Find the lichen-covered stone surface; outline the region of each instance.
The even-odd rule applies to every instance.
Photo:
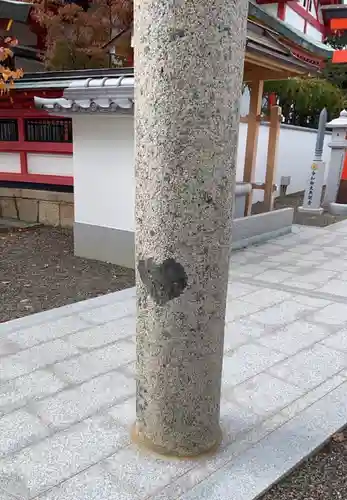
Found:
[[[213,0],[190,1],[136,0],[135,5],[136,129],[136,247],[137,269],[137,438],[164,454],[197,455],[216,445],[220,439],[219,413],[224,321],[230,241],[232,196],[235,168],[239,116],[238,104],[241,91],[248,1]]]

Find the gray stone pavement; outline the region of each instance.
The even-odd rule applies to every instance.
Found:
[[[170,460],[148,454],[130,443],[129,429],[135,418],[135,290],[131,289],[9,322],[0,324],[0,500],[29,499],[52,500],[202,500],[252,500],[261,493],[347,423],[347,221],[323,229],[295,227],[293,233],[273,241],[232,254],[226,323],[221,419],[224,440],[217,454],[196,460]]]

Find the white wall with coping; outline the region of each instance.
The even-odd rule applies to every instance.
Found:
[[[28,173],[33,174],[39,174],[61,176],[73,176],[73,156],[65,154],[32,153],[28,153],[27,156]]]
[[[291,176],[291,183],[288,188],[287,194],[305,190],[308,176],[314,153],[317,131],[312,129],[282,124],[279,137],[277,169],[276,172],[275,183],[280,185],[281,176]],[[255,181],[263,183],[265,179],[266,169],[269,129],[268,123],[261,123],[259,130],[258,147],[257,151]],[[247,124],[241,122],[239,132],[238,154],[236,180],[241,181],[242,179],[244,166],[247,134]],[[328,163],[330,155],[330,148],[327,146],[331,139],[331,132],[326,132],[325,137],[323,155],[323,160],[327,162],[326,177],[328,172]],[[255,190],[253,198],[254,202],[263,201],[263,192],[259,190]]]
[[[277,1],[276,3],[272,3],[264,4],[261,5],[262,9],[264,10],[276,18],[278,17],[277,12],[278,14],[278,6]]]
[[[134,161],[134,140],[133,117],[119,114],[102,115],[75,114],[73,131],[74,155],[59,154],[27,153],[28,173],[75,177],[75,189],[83,196],[95,196],[91,193],[105,192],[105,196],[97,206],[89,205],[82,207],[76,204],[76,220],[84,223],[95,224],[102,218],[106,227],[118,224],[120,229],[133,228],[133,210],[125,214],[121,212],[135,192],[133,167]],[[282,176],[291,176],[291,183],[287,189],[288,194],[305,189],[311,163],[312,163],[317,130],[281,124],[277,169],[275,182],[279,185]],[[268,123],[261,123],[259,131],[258,148],[257,152],[255,182],[265,182],[269,128]],[[239,134],[236,180],[242,182],[245,156],[247,133],[247,123],[240,123]],[[15,153],[0,153],[0,172],[20,173],[20,154]],[[332,135],[327,131],[325,138],[323,160],[327,162],[326,175],[327,176],[330,153],[329,142]],[[110,185],[101,186],[100,174],[102,170],[111,181]],[[112,215],[109,208],[113,192],[116,196],[115,202],[116,213]],[[263,200],[263,191],[255,190],[253,198],[255,202]],[[90,168],[85,168],[85,164],[91,162],[96,170],[92,172]],[[111,157],[112,167],[104,165],[111,161],[106,159]],[[131,177],[125,172],[130,168],[132,172]],[[96,145],[102,143],[102,148]]]
[[[291,8],[288,4],[285,4],[285,23],[289,24],[298,30],[304,33],[305,25],[305,19]],[[321,32],[316,28],[309,23],[306,23],[306,36],[312,39],[317,41],[322,42],[323,36]],[[278,18],[278,2],[274,3],[264,4],[260,7],[264,10],[273,16],[273,17]],[[316,16],[314,7],[312,2],[312,9],[309,13],[314,17]],[[303,7],[302,2],[301,5]]]
[[[126,231],[134,231],[135,180],[134,165],[134,140],[133,117],[116,114],[108,115],[85,115],[75,114],[73,118],[75,209],[75,222],[84,224],[100,225],[101,221],[103,226]],[[312,161],[316,139],[316,130],[281,125],[276,183],[280,184],[281,176],[291,176],[291,182],[287,190],[288,194],[305,189]],[[255,182],[265,182],[269,127],[266,123],[260,125]],[[247,124],[240,123],[236,181],[242,181],[244,165],[247,131]],[[325,137],[324,159],[328,161],[330,149],[327,145],[331,136],[328,132]],[[263,191],[255,190],[253,198],[255,202],[263,200]]]
[[[304,18],[302,17],[287,5],[286,4],[285,21],[286,23],[303,32],[304,32],[304,28],[305,22]]]
[[[134,268],[135,192],[134,146],[134,118],[130,116],[114,113],[115,114],[73,115],[74,171],[74,192],[75,208],[74,241],[75,254],[79,256],[113,263],[130,268]]]
[[[311,24],[307,23],[306,31],[306,35],[311,38],[317,41],[322,42],[322,33],[313,26]]]

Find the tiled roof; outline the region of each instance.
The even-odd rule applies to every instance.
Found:
[[[37,107],[56,113],[69,113],[82,112],[92,113],[99,112],[112,112],[132,110],[134,103],[134,76],[125,74],[118,77],[90,78],[73,81],[64,92],[64,98],[54,98],[56,99],[35,97],[35,103]]]
[[[331,58],[333,50],[322,42],[317,41],[298,30],[287,23],[275,17],[260,7],[256,2],[256,0],[249,0],[249,6],[248,13],[251,18],[261,21],[269,28],[273,29],[280,35],[288,39],[309,52],[325,59]]]

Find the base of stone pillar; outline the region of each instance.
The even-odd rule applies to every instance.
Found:
[[[343,179],[341,179],[339,188],[336,200],[336,203],[341,204],[346,204],[347,202],[347,180]]]
[[[301,206],[297,209],[299,213],[309,213],[315,215],[321,215],[324,211],[325,210],[321,207],[317,208],[309,208],[302,206]]]
[[[330,214],[337,216],[346,216],[347,214],[347,204],[337,203],[330,203],[328,209]]]
[[[185,459],[190,460],[195,458],[199,458],[203,456],[213,455],[218,449],[222,441],[222,432],[219,428],[219,435],[215,442],[211,444],[207,444],[205,448],[196,450],[192,453],[190,450],[177,448],[179,449],[174,451],[168,450],[163,447],[157,445],[152,442],[145,437],[139,430],[137,423],[135,422],[131,429],[131,437],[132,441],[140,447],[160,456],[170,458],[174,458],[183,460]]]

